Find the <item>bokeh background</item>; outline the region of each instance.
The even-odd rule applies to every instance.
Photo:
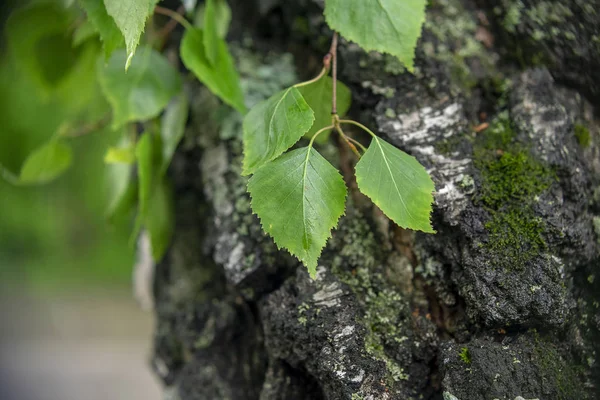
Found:
[[[104,399],[151,400],[160,398],[159,388],[148,367],[148,358],[153,315],[140,309],[133,299],[131,281],[135,252],[129,241],[130,229],[126,224],[108,224],[105,217],[107,202],[103,156],[108,146],[114,142],[116,135],[105,128],[69,140],[75,152],[72,167],[57,180],[41,186],[15,186],[0,178],[0,400],[87,400]],[[100,45],[97,40],[87,40],[73,47],[73,28],[80,16],[64,8],[70,1],[21,1],[2,0],[0,6],[0,165],[15,175],[28,155],[51,138],[65,121],[106,113],[108,106],[102,98],[95,80],[95,67]]]

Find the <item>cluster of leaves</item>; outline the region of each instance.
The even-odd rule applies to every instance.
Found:
[[[32,70],[29,76],[40,82],[40,86],[67,86],[60,70],[69,70],[52,56],[46,66],[26,55],[47,45],[51,52],[54,36],[70,36],[65,45],[65,54],[76,59],[83,48],[89,51],[91,64],[97,72],[92,84],[98,86],[108,107],[99,115],[76,114],[71,120],[65,120],[48,141],[29,155],[23,164],[18,175],[0,165],[1,176],[15,185],[43,184],[55,179],[68,169],[73,160],[72,137],[106,130],[105,125],[112,131],[120,133],[121,138],[117,146],[108,149],[105,160],[110,189],[107,216],[110,222],[126,219],[137,209],[133,240],[144,227],[150,235],[154,259],[161,259],[169,245],[173,229],[172,190],[166,178],[166,173],[177,146],[183,136],[189,107],[180,72],[159,50],[165,38],[154,32],[144,33],[146,23],[155,12],[159,0],[79,0],[69,6],[53,3],[33,1],[13,13],[9,19],[7,28],[15,42],[10,44],[24,68]],[[187,28],[180,47],[180,56],[184,65],[214,93],[240,112],[246,111],[237,73],[224,39],[230,21],[230,11],[225,0],[207,0],[202,8],[198,8],[196,22],[204,28],[195,27],[181,16],[166,9]],[[187,1],[188,12],[196,11],[195,2]],[[57,94],[53,87],[47,91],[49,100]],[[90,66],[77,64],[70,69],[83,69]]]
[[[143,227],[149,232],[154,259],[160,260],[168,247],[172,233],[172,192],[165,174],[184,131],[188,113],[188,102],[178,70],[160,51],[164,36],[144,32],[147,21],[154,13],[164,14],[178,21],[185,29],[179,53],[182,64],[213,93],[225,103],[244,115],[244,150],[243,175],[251,175],[248,186],[254,211],[260,218],[264,228],[280,247],[285,247],[305,264],[314,277],[319,256],[339,218],[344,213],[347,190],[340,173],[314,149],[315,139],[323,140],[334,129],[350,144],[350,139],[342,131],[342,124],[352,124],[366,130],[373,138],[368,148],[354,141],[364,151],[362,155],[351,145],[360,160],[356,165],[357,187],[401,227],[433,232],[429,220],[434,186],[426,171],[415,159],[379,138],[359,123],[339,119],[350,109],[351,93],[347,87],[328,76],[329,64],[316,79],[290,87],[247,111],[237,72],[225,40],[231,13],[225,0],[206,0],[194,26],[183,15],[157,6],[158,0],[78,0],[70,8],[80,17],[74,25],[57,18],[48,23],[48,7],[25,9],[31,19],[41,21],[38,29],[23,35],[28,41],[12,45],[15,52],[24,54],[34,47],[43,49],[46,36],[70,30],[73,50],[90,41],[103,43],[90,50],[100,89],[110,111],[100,116],[78,115],[63,124],[46,144],[30,154],[17,176],[0,166],[1,175],[15,184],[23,185],[44,183],[54,179],[68,168],[73,157],[68,138],[99,130],[108,123],[113,131],[121,132],[120,144],[109,149],[105,156],[112,189],[108,218],[114,219],[130,216],[137,206],[134,239]],[[364,48],[393,54],[412,72],[414,63],[414,51],[424,19],[425,0],[379,0],[371,4],[360,0],[325,0],[325,17],[331,28]],[[45,68],[25,63],[41,81],[61,80],[61,67]],[[308,146],[289,151],[303,136],[311,140]],[[14,31],[19,31],[19,18],[12,16],[8,23]],[[196,1],[184,1],[189,15],[196,9]]]
[[[327,61],[324,70],[315,80],[298,84],[282,91],[255,106],[244,118],[244,150],[243,175],[252,175],[248,185],[253,210],[260,218],[264,230],[271,235],[278,246],[287,249],[306,265],[311,276],[315,277],[318,259],[333,229],[344,212],[347,190],[344,181],[336,169],[315,150],[313,145],[317,136],[335,129],[345,138],[360,159],[356,166],[356,177],[359,190],[366,195],[390,218],[402,227],[431,232],[430,216],[434,185],[425,169],[417,160],[381,139],[357,122],[339,119],[339,115],[344,115],[350,107],[350,91],[341,83],[335,97],[332,93],[334,85],[328,74],[329,66]],[[368,50],[376,50],[396,55],[409,70],[413,70],[414,49],[424,20],[425,2],[421,0],[365,2],[361,0],[325,0],[325,16],[331,28]],[[358,144],[365,154],[359,153],[340,127],[345,123],[360,127],[373,137],[367,149]],[[288,151],[304,136],[312,137],[308,146]],[[337,100],[337,107],[332,107],[333,99]]]

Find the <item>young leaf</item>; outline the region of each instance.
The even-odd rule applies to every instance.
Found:
[[[290,152],[260,168],[249,181],[248,188],[252,198],[252,209],[259,216],[264,230],[271,235],[278,246],[286,248],[307,267],[311,277],[315,278],[318,258],[330,235],[344,211],[347,191],[344,181],[336,169],[311,147],[304,147]]]
[[[314,113],[297,88],[291,87],[258,104],[245,116],[243,123],[243,138],[244,146],[243,175],[250,175],[263,165],[275,159],[292,146],[311,128],[315,119]]]
[[[222,39],[216,39],[217,56],[214,65],[211,64],[207,56],[204,44],[204,32],[199,29],[187,29],[181,42],[180,53],[183,62],[186,67],[193,72],[198,79],[207,86],[209,90],[219,97],[226,103],[234,108],[243,114],[246,112],[242,90],[239,81],[239,77],[226,44]]]
[[[418,40],[421,34],[421,29],[425,19],[425,8],[428,0],[379,0],[375,1],[353,0],[325,0],[325,17],[330,27],[348,39],[355,42],[369,52],[373,50],[390,54],[395,56],[412,72],[414,68],[414,51]]]
[[[162,151],[162,159],[160,171],[161,176],[165,174],[175,152],[176,148],[184,134],[189,110],[189,102],[185,93],[183,93],[175,98],[167,108],[163,116],[161,125]]]
[[[182,84],[179,73],[161,54],[150,48],[141,48],[142,54],[134,59],[128,72],[124,71],[122,66],[127,56],[124,50],[119,50],[113,53],[106,66],[99,62],[99,82],[103,91],[113,110],[113,127],[117,128],[130,121],[145,120],[157,116],[173,96],[180,92]]]
[[[25,184],[39,184],[46,183],[53,180],[63,173],[72,164],[72,149],[68,144],[61,140],[52,140],[29,155],[22,167],[19,178],[20,183]]]
[[[124,40],[123,35],[117,26],[114,19],[107,12],[106,8],[101,0],[79,0],[80,5],[85,11],[90,22],[99,34],[103,43],[105,57],[106,61],[116,49],[124,45]]]
[[[130,66],[134,55],[147,20],[149,16],[153,13],[154,7],[159,0],[104,0],[104,4],[106,8],[106,12],[113,18],[116,25],[120,30],[125,40],[127,51],[127,56],[124,61],[126,71]]]
[[[152,250],[152,255],[155,261],[159,262],[166,252],[171,241],[174,228],[174,220],[172,198],[172,190],[167,181],[163,179],[154,188],[148,204],[148,212],[144,219],[144,225],[149,233]]]
[[[217,0],[212,2],[214,11],[213,13],[217,36],[224,39],[228,33],[232,15],[231,10],[226,0]],[[206,16],[208,4],[206,3],[200,6],[194,18],[194,25],[199,28],[204,30],[208,29],[206,24],[208,16]]]
[[[218,36],[216,24],[216,7],[215,3],[219,0],[206,0],[204,15],[204,26],[203,30],[204,32],[203,42],[206,53],[206,57],[211,65],[215,65],[218,54],[218,44],[217,40]]]
[[[356,165],[356,175],[358,187],[362,193],[366,195],[391,219],[401,227],[431,233],[435,233],[430,223],[430,215],[432,208],[434,185],[429,175],[423,166],[413,157],[403,152],[380,138],[374,137],[366,152]]]
[[[309,85],[299,87],[298,89],[308,104],[315,114],[315,122],[305,136],[309,138],[313,136],[318,130],[331,124],[332,120],[332,100],[333,80],[330,76],[325,76],[317,81]],[[349,110],[351,103],[351,91],[347,86],[338,81],[337,86],[337,112],[340,117],[344,116]],[[331,131],[327,131],[320,134],[316,141],[325,141]]]

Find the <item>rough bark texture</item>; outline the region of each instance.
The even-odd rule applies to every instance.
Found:
[[[433,221],[435,236],[399,230],[354,189],[352,155],[333,141],[318,150],[342,170],[352,193],[345,214],[321,257],[316,281],[291,255],[278,250],[252,214],[241,170],[241,117],[224,107],[199,84],[187,87],[194,103],[187,134],[170,171],[176,186],[177,229],[173,245],[165,261],[157,266],[155,285],[157,323],[153,367],[166,385],[166,398],[183,400],[424,399],[592,399],[600,397],[597,354],[600,342],[600,256],[600,127],[594,113],[600,98],[600,14],[589,1],[504,0],[500,1],[434,0],[428,9],[428,19],[418,47],[415,75],[406,73],[394,58],[364,51],[343,40],[339,49],[341,79],[353,89],[354,103],[350,114],[423,163],[437,183]],[[322,2],[305,0],[231,1],[235,20],[231,40],[250,105],[317,71],[331,35],[322,18]]]

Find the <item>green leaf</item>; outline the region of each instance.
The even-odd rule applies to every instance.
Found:
[[[131,121],[146,120],[157,116],[168,103],[172,97],[181,91],[181,79],[178,72],[161,54],[150,48],[142,48],[142,54],[134,59],[128,71],[123,70],[122,65],[127,56],[124,50],[115,51],[105,67],[101,61],[98,66],[99,70],[99,81],[103,91],[113,110],[113,127],[117,128]]]
[[[87,20],[76,28],[73,34],[72,43],[73,48],[78,47],[87,41],[98,36],[97,31],[93,24],[88,20]]]
[[[336,169],[311,147],[304,147],[290,152],[260,168],[249,181],[248,188],[252,198],[252,209],[259,216],[264,230],[271,235],[278,246],[286,248],[308,268],[311,277],[315,278],[318,258],[330,235],[344,211],[347,191],[343,179]]]
[[[219,97],[226,103],[234,108],[243,114],[246,112],[243,95],[239,80],[239,76],[235,68],[233,60],[225,42],[221,39],[216,39],[217,55],[215,64],[212,66],[207,57],[204,42],[204,34],[202,30],[198,29],[187,29],[182,39],[180,51],[183,63],[212,92]]]
[[[149,233],[152,250],[152,256],[157,263],[162,259],[170,244],[174,229],[174,216],[172,196],[172,190],[168,182],[164,179],[156,185],[149,200],[148,207],[148,212],[144,219],[144,224]]]
[[[298,89],[308,104],[315,114],[315,122],[305,136],[311,138],[318,130],[332,124],[332,103],[333,80],[328,75],[311,84],[299,87]],[[337,112],[340,117],[344,116],[350,108],[352,95],[350,89],[345,85],[338,81],[337,86]],[[331,131],[327,131],[320,134],[316,140],[320,142],[324,142]]]
[[[256,105],[245,117],[243,123],[244,158],[242,175],[248,175],[253,173],[262,166],[278,157],[297,142],[312,126],[315,119],[315,114],[309,106],[297,88],[291,87]]]
[[[160,171],[160,175],[164,175],[166,172],[178,145],[182,138],[185,132],[185,126],[188,118],[189,106],[189,101],[184,92],[181,95],[175,98],[167,108],[163,116],[161,125],[162,153],[162,159]]]
[[[61,140],[52,140],[32,153],[25,161],[20,173],[19,180],[21,184],[39,184],[46,183],[53,180],[66,171],[72,162],[72,149],[67,143]]]
[[[325,0],[325,15],[327,22],[331,28],[368,51],[373,50],[394,55],[412,72],[414,68],[414,53],[417,42],[421,34],[422,26],[425,20],[425,8],[428,0],[375,0],[371,1],[359,0]]]
[[[139,140],[136,147],[136,154],[138,171],[139,189],[139,207],[140,223],[146,218],[148,211],[148,207],[153,189],[154,177],[153,166],[154,168],[154,152],[152,135],[148,133],[144,133]]]
[[[104,0],[104,4],[106,8],[107,13],[113,18],[116,25],[122,33],[127,49],[127,56],[124,61],[125,69],[129,69],[134,55],[147,20],[149,16],[153,13],[154,7],[159,0]]]
[[[106,181],[108,200],[108,204],[106,212],[106,218],[111,223],[115,223],[128,217],[134,208],[137,200],[138,192],[137,182],[133,179],[132,166],[125,164],[111,164],[106,167]]]
[[[216,29],[217,36],[223,39],[227,36],[231,20],[232,12],[226,0],[217,0],[213,2],[213,11],[209,11],[207,3],[203,4],[198,10],[194,19],[194,25],[204,30],[208,29],[206,23],[208,18],[206,14],[208,12],[213,14],[214,22]]]
[[[56,89],[74,70],[77,64],[78,52],[72,49],[72,40],[66,33],[73,19],[71,14],[62,9],[58,5],[49,3],[24,6],[11,14],[6,23],[6,34],[8,46],[20,70],[26,73],[29,79],[35,82],[39,88],[46,92]]]
[[[391,219],[401,227],[431,233],[435,232],[431,226],[430,219],[430,214],[432,210],[434,184],[424,167],[413,157],[403,152],[380,138],[374,137],[369,147],[356,166],[356,177],[359,190],[366,195]]]
[[[218,36],[216,24],[215,3],[219,0],[206,0],[204,18],[204,29],[203,27],[204,35],[203,40],[206,56],[211,65],[215,65],[218,54],[218,44],[217,40]]]
[[[104,162],[107,164],[123,164],[130,165],[134,163],[136,159],[135,148],[131,147],[110,147],[107,151],[104,158]]]
[[[114,19],[109,15],[105,6],[102,0],[78,0],[81,6],[87,14],[88,20],[100,35],[103,44],[105,59],[108,59],[113,52],[118,48],[124,46],[124,39],[123,35],[117,26]]]

